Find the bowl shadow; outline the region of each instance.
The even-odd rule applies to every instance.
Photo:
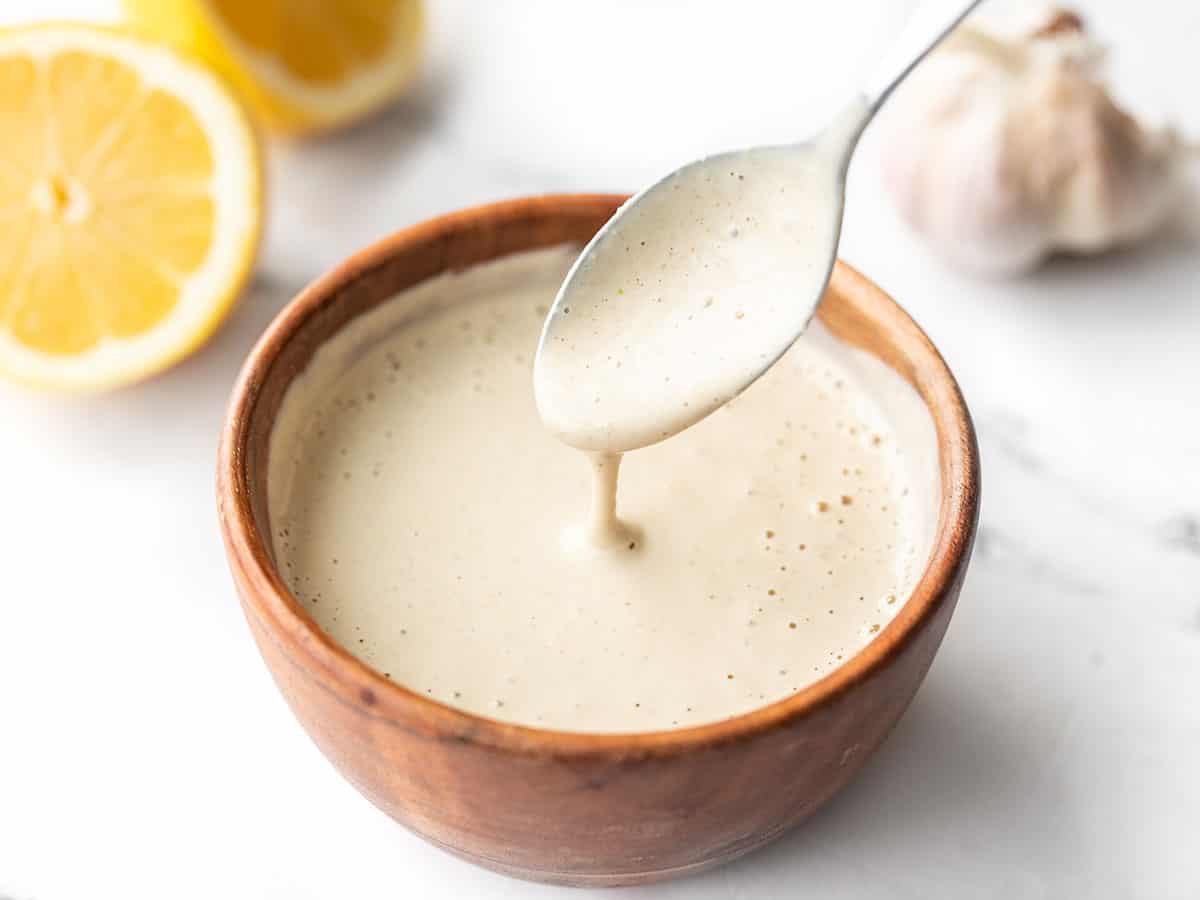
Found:
[[[893,733],[850,785],[812,818],[775,843],[727,867],[723,876],[753,894],[753,885],[804,881],[859,890],[862,896],[881,896],[881,890],[920,897],[945,890],[962,896],[982,878],[1012,879],[1002,873],[1018,852],[1036,867],[1048,854],[1063,860],[1075,857],[1078,830],[1073,827],[1069,798],[1048,774],[1038,744],[1015,710],[1002,711],[989,701],[986,680],[957,678],[952,665],[936,666]],[[1049,822],[1034,811],[1054,804],[1059,813]],[[1014,834],[1014,825],[1030,821],[1025,834]],[[963,869],[974,869],[974,879],[964,878]]]

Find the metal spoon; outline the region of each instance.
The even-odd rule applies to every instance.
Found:
[[[535,395],[543,423],[567,443],[587,451],[618,453],[655,443],[697,422],[743,391],[771,366],[804,331],[824,293],[834,264],[841,229],[848,164],[862,131],[896,86],[981,0],[926,0],[916,11],[892,49],[845,110],[812,139],[798,144],[754,148],[711,156],[684,166],[630,199],[590,241],[566,277],[544,326],[534,366]]]

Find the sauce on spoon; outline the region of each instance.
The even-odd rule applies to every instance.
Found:
[[[564,282],[544,328],[534,371],[535,396],[545,425],[566,443],[587,451],[624,452],[658,442],[701,420],[745,389],[791,345],[810,320],[832,270],[841,223],[843,136],[837,127],[812,144],[754,149],[711,157],[676,171],[637,198],[590,243]],[[842,127],[856,133],[866,119],[865,101],[843,115]]]

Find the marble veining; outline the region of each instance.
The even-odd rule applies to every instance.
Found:
[[[1164,521],[1159,532],[1163,544],[1168,548],[1200,557],[1200,515],[1181,514]]]

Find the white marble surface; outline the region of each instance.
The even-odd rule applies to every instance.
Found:
[[[426,82],[399,108],[367,126],[305,146],[272,147],[272,227],[257,281],[229,324],[204,352],[151,384],[87,402],[51,399],[0,386],[0,560],[0,897],[31,900],[122,898],[555,897],[588,895],[509,881],[455,860],[390,823],[335,773],[293,720],[262,667],[237,608],[217,533],[212,490],[215,437],[235,371],[257,334],[298,286],[363,243],[437,211],[526,192],[633,188],[700,151],[799,134],[866,65],[913,3],[861,0],[826,3],[508,0],[431,0],[438,23]],[[903,229],[877,194],[876,142],[868,138],[853,172],[843,253],[901,299],[937,342],[962,382],[982,439],[985,498],[978,552],[943,649],[912,709],[860,778],[823,813],[768,849],[704,877],[628,893],[639,898],[1138,898],[1196,900],[1200,887],[1200,256],[1187,230],[1099,263],[1062,262],[1018,283],[981,283],[943,269]],[[1095,0],[1084,6],[1118,49],[1114,70],[1122,95],[1200,135],[1195,46],[1200,11],[1168,0]],[[112,0],[57,0],[47,11],[106,15]]]

